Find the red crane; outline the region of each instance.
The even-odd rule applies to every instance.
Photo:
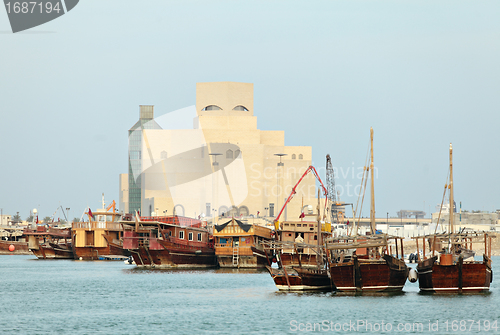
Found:
[[[292,190],[279,213],[274,221],[275,223],[275,228],[278,229],[279,219],[282,213],[287,205],[291,200],[296,193],[296,189],[297,187],[304,178],[309,172],[312,172],[316,178],[320,183],[324,193],[325,198],[327,198],[328,193],[326,188],[323,183],[316,170],[313,166],[309,166],[302,176],[295,185],[292,189]],[[325,211],[326,209],[327,202],[325,199]]]

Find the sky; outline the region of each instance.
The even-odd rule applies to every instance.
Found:
[[[356,173],[364,165],[368,147],[370,126],[374,128],[374,159],[377,172],[375,187],[377,217],[394,216],[401,209],[432,211],[441,200],[447,175],[449,143],[453,143],[455,200],[466,210],[494,211],[500,208],[498,171],[500,135],[500,1],[283,1],[152,0],[147,2],[133,0],[84,0],[64,16],[34,28],[13,35],[5,9],[0,9],[0,207],[5,215],[19,213],[24,220],[35,207],[41,217],[52,216],[58,207],[70,208],[69,217],[80,217],[87,206],[99,207],[103,192],[108,203],[119,196],[118,175],[127,172],[128,131],[139,118],[139,104],[155,104],[155,117],[195,104],[196,82],[234,81],[254,83],[254,110],[260,130],[285,130],[285,144],[312,146],[314,166],[324,170],[326,153],[331,155],[343,201],[357,201],[352,188],[361,182]]]

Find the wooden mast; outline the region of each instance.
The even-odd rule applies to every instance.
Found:
[[[373,149],[373,130],[372,126],[370,130],[371,150],[371,160],[370,164],[371,180],[371,204],[370,215],[370,219],[371,235],[375,235],[376,231],[375,216],[375,208],[374,187],[374,170]]]
[[[317,214],[317,237],[318,253],[320,250],[320,246],[322,245],[321,234],[321,225],[320,206],[320,190],[318,187],[318,195]],[[325,201],[327,200],[326,198]]]
[[[450,190],[450,208],[449,212],[450,217],[449,224],[450,233],[453,234],[454,232],[454,201],[453,180],[453,171],[452,154],[453,150],[452,148],[452,144],[450,143],[449,153],[450,165],[450,182],[449,186]]]

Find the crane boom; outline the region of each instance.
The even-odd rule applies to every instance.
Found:
[[[328,192],[315,168],[313,166],[309,166],[301,177],[292,189],[290,194],[284,204],[279,213],[274,221],[275,223],[275,228],[279,223],[279,219],[284,210],[287,205],[291,200],[296,193],[296,189],[297,187],[305,177],[308,173],[312,172],[316,178],[320,183],[325,197],[328,197]],[[325,210],[326,208],[327,200],[326,202],[325,200]]]

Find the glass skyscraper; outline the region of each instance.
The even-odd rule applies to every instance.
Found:
[[[129,167],[128,171],[129,189],[129,212],[134,213],[141,210],[141,193],[142,165],[143,129],[162,129],[156,122],[154,119],[154,106],[148,105],[140,105],[140,118],[134,126],[129,131],[129,146],[128,150],[129,156]]]

